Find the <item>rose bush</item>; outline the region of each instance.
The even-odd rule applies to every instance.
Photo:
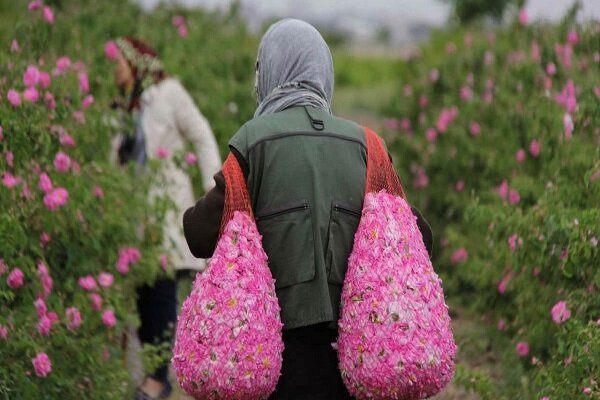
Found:
[[[189,11],[176,30],[170,20],[182,10],[162,8],[146,13],[132,2],[74,0],[45,2],[3,2],[0,20],[0,342],[0,398],[120,399],[128,389],[122,343],[124,328],[128,322],[135,323],[135,287],[170,272],[162,243],[161,221],[170,204],[165,198],[148,204],[149,184],[161,184],[160,159],[149,166],[149,171],[141,176],[134,165],[121,169],[111,159],[111,140],[123,127],[108,106],[117,93],[113,83],[110,39],[123,35],[135,35],[150,41],[162,55],[169,72],[181,78],[211,123],[221,144],[252,112],[252,68],[256,43],[234,11],[224,15]],[[198,170],[183,163],[185,153],[165,155],[177,158],[201,188]]]
[[[475,27],[450,34],[436,34],[417,56],[404,63],[399,93],[385,111],[390,147],[410,198],[431,220],[436,237],[435,264],[445,279],[444,286],[452,304],[468,308],[488,326],[489,336],[501,355],[504,374],[494,389],[484,384],[486,395],[496,398],[567,399],[582,395],[584,389],[598,396],[600,317],[600,250],[597,245],[600,235],[600,113],[600,26],[597,22],[575,23],[575,8],[556,26],[530,22],[525,12],[506,28],[486,33]]]

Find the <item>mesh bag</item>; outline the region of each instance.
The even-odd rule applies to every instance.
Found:
[[[267,263],[267,257],[262,247],[261,238],[254,221],[245,180],[240,167],[234,156],[230,155],[222,168],[225,179],[225,205],[219,241],[205,271],[197,274],[191,293],[183,304],[178,320],[172,363],[181,387],[196,399],[234,399],[238,400],[265,399],[273,392],[280,376],[283,346],[281,330],[280,310],[275,291],[274,281]]]
[[[367,181],[362,215],[355,237],[342,292],[338,345],[339,364],[343,380],[350,393],[358,399],[400,399],[407,400],[427,398],[436,394],[453,378],[456,348],[451,329],[449,313],[444,298],[441,281],[434,271],[414,216],[405,199],[401,184],[380,138],[373,132],[365,128],[367,144]]]

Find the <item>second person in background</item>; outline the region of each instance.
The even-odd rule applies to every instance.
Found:
[[[209,191],[214,185],[213,175],[221,169],[221,159],[216,141],[209,125],[194,103],[191,97],[177,79],[168,76],[156,52],[147,44],[136,38],[117,38],[116,43],[119,50],[116,61],[115,80],[124,98],[121,106],[126,113],[131,114],[135,122],[131,129],[134,135],[128,135],[119,148],[119,159],[121,163],[132,161],[142,165],[149,159],[163,158],[163,168],[167,181],[165,185],[153,188],[151,194],[153,198],[166,196],[175,203],[176,209],[168,211],[164,228],[164,244],[171,265],[177,270],[201,270],[205,265],[204,261],[193,257],[187,247],[180,223],[184,211],[194,200],[193,186],[187,173],[176,166],[171,157],[175,153],[184,151],[188,143],[193,145],[202,174],[204,191]],[[159,344],[168,340],[168,333],[176,322],[177,308],[176,281],[172,279],[159,279],[152,285],[145,285],[139,288],[137,302],[141,323],[138,333],[142,344]],[[168,364],[164,364],[154,371],[150,371],[135,393],[135,400],[167,398],[171,392],[171,386],[168,380]]]

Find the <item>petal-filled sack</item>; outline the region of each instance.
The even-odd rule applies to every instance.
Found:
[[[180,384],[185,391],[197,399],[249,400],[254,399],[266,399],[274,390],[280,376],[283,347],[279,304],[275,292],[274,282],[252,213],[249,196],[243,174],[235,157],[230,154],[222,169],[225,179],[225,207],[219,241],[205,271],[197,274],[191,293],[183,304],[178,320],[172,362]]]
[[[343,288],[339,326],[338,353],[341,375],[350,393],[358,399],[397,399],[408,400],[429,398],[439,392],[453,377],[456,348],[441,283],[432,266],[414,215],[404,198],[402,187],[380,138],[372,131],[365,129],[367,144],[367,181],[362,216],[356,233]]]

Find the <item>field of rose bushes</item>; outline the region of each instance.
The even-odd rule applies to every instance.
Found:
[[[531,21],[523,11],[506,28],[484,33],[476,26],[464,28],[454,34],[438,33],[416,56],[402,65],[397,94],[386,109],[386,138],[411,199],[431,221],[436,239],[434,264],[442,274],[450,303],[481,323],[497,357],[499,376],[488,377],[484,369],[476,373],[460,369],[459,378],[486,399],[553,399],[600,398],[600,164],[600,22],[575,23],[576,7],[555,27]]]
[[[0,1],[0,6],[0,388],[0,399],[121,399],[129,389],[123,349],[123,333],[127,324],[136,322],[134,287],[163,274],[173,274],[161,247],[161,219],[169,203],[160,199],[149,206],[147,193],[151,182],[160,184],[160,162],[153,164],[141,178],[135,168],[119,168],[111,159],[111,139],[125,128],[122,115],[108,107],[117,93],[112,82],[113,70],[108,42],[119,35],[134,35],[146,38],[164,55],[166,67],[183,81],[211,123],[221,144],[253,113],[252,72],[256,39],[249,35],[235,13],[220,15],[187,11],[183,17],[177,9],[163,8],[146,14],[130,2],[73,0],[65,1]],[[199,174],[184,163],[185,155],[174,154],[189,171],[200,187]]]
[[[494,372],[461,364],[456,379],[484,399],[553,399],[600,398],[600,238],[600,23],[575,23],[575,9],[554,27],[529,21],[525,12],[504,28],[492,31],[476,26],[436,34],[410,60],[393,64],[400,89],[384,111],[386,139],[411,199],[431,221],[435,233],[434,264],[441,273],[452,308],[466,312],[482,328],[498,359]],[[128,323],[135,324],[134,287],[164,274],[173,274],[161,246],[161,218],[170,205],[166,200],[147,204],[150,184],[160,182],[160,162],[153,163],[141,178],[134,167],[119,168],[111,158],[111,139],[128,127],[122,116],[108,106],[118,94],[112,83],[111,39],[123,35],[137,35],[151,42],[163,57],[167,69],[182,80],[210,122],[225,153],[227,140],[253,113],[253,69],[257,38],[248,32],[234,7],[228,14],[216,14],[162,6],[148,14],[131,2],[111,0],[0,1],[0,399],[120,399],[129,391],[122,336]],[[335,73],[348,87],[363,79],[370,62],[353,64],[349,55]],[[201,188],[198,171],[185,165],[186,154],[173,155]]]

